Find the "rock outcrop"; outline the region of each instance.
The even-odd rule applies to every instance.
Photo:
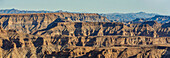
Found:
[[[110,22],[106,18],[101,16],[97,14],[89,14],[81,13],[83,14],[77,13],[78,14],[72,13],[42,13],[38,14],[6,14],[0,15],[0,19],[1,24],[0,31],[0,57],[3,58],[50,58],[54,57],[59,58],[92,58],[129,58],[136,58],[134,57],[141,58],[148,58],[146,57],[155,58],[168,58],[170,54],[170,27],[166,24],[157,23],[156,21],[147,21],[142,23],[130,24],[126,25],[122,23]]]
[[[97,14],[93,14],[81,13],[40,13],[38,14],[1,14],[0,17],[0,25],[6,30],[12,29],[19,30],[21,32],[30,33],[35,30],[42,29],[43,29],[50,26],[52,24],[58,22],[69,22],[67,21],[72,22],[109,22],[109,20],[104,17],[101,16]]]
[[[158,23],[155,21],[147,21],[141,24],[137,24],[137,25],[135,24],[125,25],[122,23],[106,22],[59,22],[51,24],[51,27],[48,27],[44,29],[42,29],[32,32],[33,35],[44,35],[49,36],[60,35],[77,36],[103,36],[114,35],[131,36],[142,36],[159,37],[165,37],[170,36],[169,30],[170,31],[169,27],[163,28],[162,29],[162,24]]]
[[[78,37],[73,36],[69,36],[61,35],[59,36],[57,35],[49,37],[47,36],[39,36],[22,33],[20,33],[15,30],[3,30],[1,27],[1,34],[3,34],[4,35],[0,37],[1,47],[1,52],[0,57],[7,58],[7,57],[22,58],[29,57],[33,58],[38,57],[61,57],[61,58],[66,57],[92,57],[90,58],[97,57],[110,57],[108,58],[117,57],[115,58],[120,57],[168,57],[169,49],[170,38],[168,37],[163,37],[155,38],[143,36],[138,36],[132,37],[124,36],[118,35],[120,36],[76,36]],[[133,49],[133,53],[132,51]]]
[[[1,34],[3,34],[5,35],[0,37],[1,46],[0,51],[2,52],[0,55],[1,58],[11,58],[9,57],[16,58],[39,58],[46,57],[44,58],[59,57],[63,58],[72,57],[88,57],[92,58],[96,57],[101,58],[106,57],[110,58],[125,57],[139,57],[137,58],[144,57],[159,57],[157,58],[164,57],[169,57],[170,37],[163,37],[155,38],[143,36],[128,37],[124,36],[77,36],[79,37],[71,36],[66,36],[62,35],[58,36],[59,35],[49,37],[45,36],[39,36],[22,33],[19,33],[14,30],[6,30],[8,31],[2,30]]]

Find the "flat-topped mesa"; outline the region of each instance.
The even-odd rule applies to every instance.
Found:
[[[14,17],[18,19],[21,18],[26,20],[26,18],[29,18],[30,20],[34,20],[36,17],[38,19],[42,17],[48,17],[45,19],[51,19],[55,20],[56,18],[60,18],[70,20],[77,22],[110,22],[110,20],[109,20],[105,17],[98,15],[100,14],[92,13],[34,13],[32,14],[0,14],[0,19],[2,19],[4,17],[8,18],[9,17]],[[32,19],[33,17],[34,19]]]
[[[94,13],[90,14],[91,13],[37,13],[35,14],[0,14],[0,18],[1,20],[0,22],[2,27],[7,30],[10,29],[14,29],[22,32],[29,33],[30,33],[35,30],[47,28],[46,27],[49,25],[56,22],[111,22],[106,18],[104,17]]]

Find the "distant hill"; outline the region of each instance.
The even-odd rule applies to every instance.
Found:
[[[56,11],[43,11],[45,10],[37,11],[30,11],[24,10],[12,9],[3,9],[5,10],[0,10],[0,14],[19,14],[32,13],[53,13],[64,12],[62,10]]]
[[[147,18],[137,18],[131,22],[135,23],[139,23],[147,21],[157,21],[159,23],[166,23],[170,22],[170,16],[158,15],[153,16],[155,17]]]
[[[106,18],[112,21],[119,22],[124,22],[133,20],[137,18],[148,18],[153,17],[158,14],[151,13],[139,12],[137,13],[117,13],[103,14],[99,14],[106,17],[108,17]]]
[[[130,23],[126,24],[119,22],[111,22],[107,18],[100,15],[96,13],[68,13],[64,12],[56,13],[51,13],[51,11],[22,11],[14,9],[9,9],[11,10],[3,10],[2,13],[8,13],[6,14],[0,14],[0,58],[50,58],[54,57],[59,58],[57,57],[64,58],[148,58],[146,57],[155,58],[170,58],[170,23],[164,23],[166,24],[159,23],[155,21],[143,21],[147,19],[139,19],[135,21],[141,21],[141,23],[134,23],[136,24]],[[148,18],[148,20],[157,20],[162,19],[161,21],[169,18],[169,16],[154,16],[156,17]]]
[[[155,15],[157,16],[151,18],[147,18],[146,20],[151,21],[156,21],[160,23],[166,23],[170,22],[170,16],[159,15]]]
[[[112,22],[124,22],[125,23],[134,21],[132,22],[134,23],[138,23],[148,21],[158,21],[158,23],[165,23],[169,22],[170,18],[170,16],[165,16],[152,13],[139,12],[137,13],[117,13],[103,14],[98,14],[105,17],[111,21]],[[78,12],[69,12],[60,10],[58,11],[47,11],[43,10],[39,11],[35,11],[21,10],[16,9],[12,8],[14,9],[6,9],[0,10],[0,14],[19,14],[34,13],[59,13],[63,12],[70,13],[80,13]]]

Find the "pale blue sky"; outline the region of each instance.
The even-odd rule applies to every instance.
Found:
[[[124,13],[139,12],[141,11],[151,13],[156,13],[166,15],[170,15],[170,0],[0,0],[0,9],[7,9],[14,8],[22,10],[48,10],[55,11],[60,10],[72,12],[83,12],[100,13]]]

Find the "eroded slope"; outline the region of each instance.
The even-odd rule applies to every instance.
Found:
[[[2,28],[0,28],[0,57],[3,58],[44,58],[42,57],[49,58],[53,57],[60,58],[66,58],[70,57],[71,58],[73,57],[92,58],[96,57],[101,58],[134,58],[134,57],[141,58],[148,58],[146,57],[155,58],[168,58],[170,54],[170,30],[169,23],[164,24],[158,23],[155,21],[147,21],[142,23],[134,24],[130,24],[126,25],[122,23],[109,22],[105,17],[100,16],[97,14],[83,14],[63,13],[48,13],[44,14],[16,14],[4,15],[0,15],[0,20]]]

